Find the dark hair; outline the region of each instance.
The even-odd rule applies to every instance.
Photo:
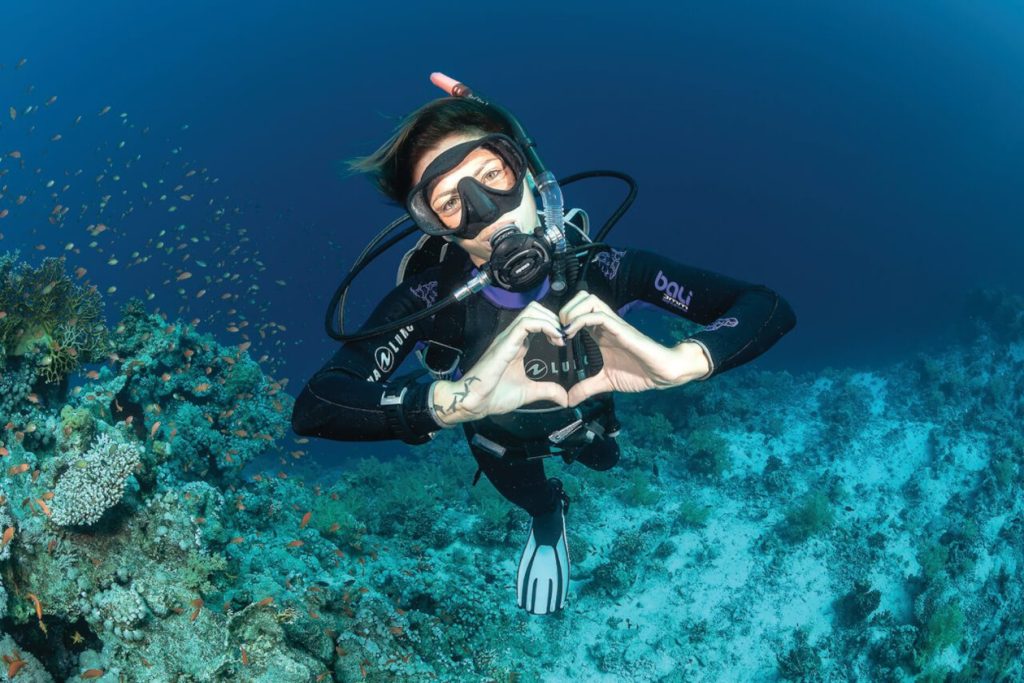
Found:
[[[460,132],[501,133],[512,135],[511,128],[503,118],[486,105],[471,99],[452,97],[444,97],[430,102],[405,117],[388,140],[375,151],[369,155],[348,160],[346,164],[350,172],[370,174],[379,191],[400,205],[404,204],[407,195],[412,186],[413,166],[423,153],[434,146],[449,134]]]

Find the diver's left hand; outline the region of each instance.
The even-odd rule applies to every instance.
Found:
[[[568,392],[568,406],[574,406],[591,396],[612,391],[639,392],[651,389],[664,389],[683,384],[702,375],[699,369],[684,367],[684,357],[677,348],[669,348],[658,343],[628,323],[597,296],[581,289],[558,313],[567,339],[571,339],[579,330],[585,328],[599,345],[603,360],[603,368],[596,374],[573,385]]]

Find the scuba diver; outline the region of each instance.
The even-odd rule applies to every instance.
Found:
[[[516,575],[518,605],[532,614],[551,614],[565,607],[571,568],[564,520],[570,503],[559,479],[545,476],[544,459],[555,455],[600,471],[613,467],[620,458],[612,393],[665,389],[707,379],[757,358],[796,325],[791,306],[773,290],[679,263],[655,251],[610,246],[601,240],[633,201],[637,186],[626,174],[594,170],[557,181],[541,160],[532,139],[510,112],[445,75],[434,73],[430,79],[450,95],[426,104],[405,118],[388,141],[370,155],[350,162],[351,169],[371,174],[381,192],[409,212],[385,228],[362,253],[330,302],[324,324],[329,335],[343,344],[308,382],[295,402],[291,425],[297,434],[337,440],[400,440],[412,444],[426,443],[441,430],[461,425],[478,467],[472,485],[484,474],[504,497],[532,517]],[[350,282],[374,257],[416,230],[423,234],[401,261],[394,289],[386,294],[357,333],[343,331],[344,301]],[[585,211],[564,211],[561,186],[588,177],[622,178],[630,187],[628,196],[592,240]],[[691,320],[704,327],[674,346],[662,346],[621,317],[636,306],[650,307]],[[394,377],[399,365],[413,351],[424,369]],[[385,238],[411,219],[413,225],[385,242]]]

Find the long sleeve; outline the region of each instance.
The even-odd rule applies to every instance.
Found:
[[[646,304],[683,317],[705,327],[688,338],[703,346],[711,362],[711,371],[700,379],[704,380],[750,361],[766,351],[795,326],[797,317],[788,302],[777,293],[763,285],[749,283],[706,270],[683,264],[665,256],[646,250],[612,250],[599,253],[591,267],[602,275],[588,275],[589,280],[606,280],[611,289],[611,299],[621,315],[634,306]]]
[[[292,428],[297,434],[338,440],[355,441],[387,440],[401,438],[397,430],[389,426],[381,400],[385,388],[402,362],[430,332],[430,317],[385,334],[358,341],[344,343],[310,379],[296,400],[292,416]],[[377,306],[361,329],[366,329],[404,318],[435,303],[437,298],[437,273],[430,269],[396,287]],[[409,385],[401,405],[409,430],[423,441],[441,428],[427,407],[431,382],[416,382]]]

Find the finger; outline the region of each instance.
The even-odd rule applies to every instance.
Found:
[[[530,397],[532,401],[539,400],[546,400],[551,401],[562,407],[567,407],[568,401],[568,396],[565,390],[560,384],[548,381],[544,382],[536,382],[530,381],[532,386],[529,391]]]
[[[569,325],[564,328],[564,333],[567,339],[572,339],[580,329],[586,327],[600,327],[613,333],[617,332],[616,322],[604,312],[599,311],[587,313],[575,318]]]
[[[602,372],[592,377],[589,377],[572,386],[569,390],[567,395],[568,407],[574,407],[591,396],[612,391],[614,389],[606,373]]]
[[[544,333],[551,343],[558,346],[565,345],[561,331],[554,323],[549,320],[530,316],[521,316],[509,330],[511,344],[521,345],[525,342],[530,333]]]
[[[550,320],[557,325],[558,321],[558,317],[555,312],[536,301],[530,301],[524,309],[523,313],[531,314],[539,317],[543,317]]]
[[[571,311],[581,302],[591,296],[586,290],[580,290],[567,302],[563,305],[559,312],[558,317],[561,323],[564,324],[568,323],[571,318]]]

